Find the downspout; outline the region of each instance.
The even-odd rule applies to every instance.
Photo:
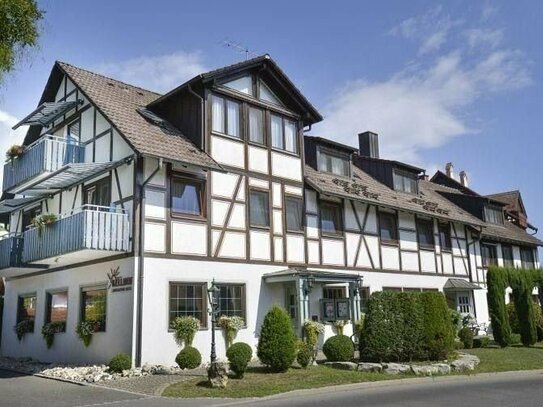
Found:
[[[163,159],[159,157],[157,167],[140,186],[141,204],[140,202],[139,231],[138,260],[137,303],[137,318],[136,341],[136,348],[135,363],[136,367],[141,366],[142,334],[142,322],[143,318],[142,314],[143,308],[143,294],[144,272],[144,253],[145,231],[145,208],[146,200],[145,187],[156,174],[162,169],[163,163]]]

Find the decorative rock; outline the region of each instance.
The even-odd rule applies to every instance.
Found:
[[[215,362],[214,364],[210,364],[208,368],[208,376],[209,382],[212,388],[225,388],[227,384],[228,380],[228,375],[229,367],[228,363],[222,362]]]
[[[461,372],[464,371],[473,371],[480,362],[479,358],[473,355],[467,354],[460,354],[458,359],[452,362],[451,365],[452,370]]]
[[[382,371],[382,365],[379,363],[362,362],[358,364],[358,370],[362,372],[376,372],[378,373]]]
[[[409,373],[411,370],[411,366],[409,365],[393,363],[382,364],[383,368],[383,372],[389,374],[395,375],[403,373]]]
[[[325,362],[324,365],[327,366],[337,369],[346,370],[357,370],[358,366],[357,363],[351,362]]]

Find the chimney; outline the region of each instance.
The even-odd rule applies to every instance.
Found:
[[[359,139],[359,155],[365,157],[375,158],[379,158],[379,151],[378,134],[370,131],[366,131],[358,135]]]
[[[466,172],[465,171],[461,171],[459,174],[460,179],[460,183],[465,187],[467,188],[468,186],[468,176]]]
[[[448,162],[445,167],[446,174],[449,178],[453,178],[454,180],[454,167],[452,163],[453,162]]]

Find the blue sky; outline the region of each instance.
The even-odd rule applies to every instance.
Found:
[[[222,46],[221,42],[227,39],[246,45],[257,54],[270,53],[302,91],[325,116],[323,123],[313,127],[312,133],[355,145],[357,132],[372,130],[380,133],[382,156],[406,161],[425,167],[431,173],[452,160],[456,171],[467,170],[472,187],[483,194],[520,188],[532,222],[543,227],[541,164],[543,145],[539,134],[543,119],[543,49],[539,41],[543,36],[543,5],[533,1],[449,1],[441,3],[424,0],[326,2],[274,0],[268,3],[249,1],[161,1],[95,0],[90,2],[39,0],[46,13],[40,48],[24,61],[19,71],[8,77],[0,90],[0,148],[8,147],[23,134],[9,131],[10,124],[32,110],[38,101],[54,61],[58,59],[158,91],[165,91],[200,72],[242,60],[244,55]]]

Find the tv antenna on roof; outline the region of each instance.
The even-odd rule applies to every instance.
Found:
[[[229,40],[224,40],[223,42],[222,40],[222,45],[228,48],[231,48],[241,53],[245,53],[245,59],[248,60],[250,56],[256,56],[257,54],[251,51],[250,51],[248,47],[236,42]]]

